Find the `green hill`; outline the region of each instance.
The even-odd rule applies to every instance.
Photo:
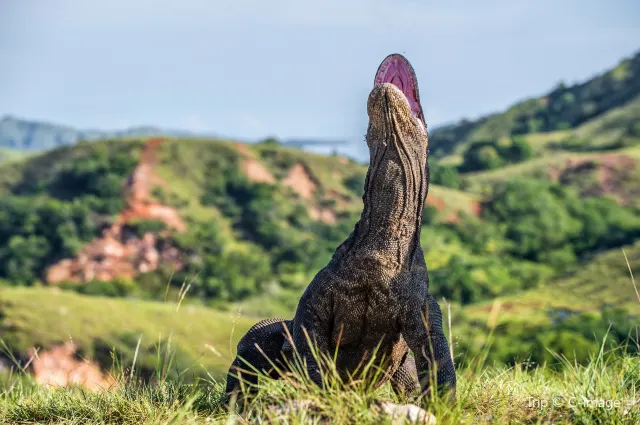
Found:
[[[470,143],[487,140],[495,140],[516,135],[572,129],[615,108],[623,106],[637,97],[640,93],[640,51],[632,57],[621,61],[615,68],[585,82],[570,86],[561,84],[545,95],[519,102],[502,113],[494,114],[472,121],[464,120],[457,124],[442,127],[434,130],[430,136],[430,147],[433,154],[440,157],[454,153],[461,153]]]
[[[116,347],[125,361],[131,361],[140,334],[144,334],[140,366],[149,372],[155,368],[154,343],[158,337],[161,343],[173,332],[181,364],[200,362],[215,377],[225,372],[235,339],[260,317],[290,316],[303,289],[353,227],[359,213],[365,166],[344,158],[309,154],[273,143],[246,145],[220,140],[150,139],[146,140],[115,140],[65,147],[0,167],[0,289],[0,329],[12,355],[27,361],[29,347],[51,348],[71,338],[84,356],[97,360],[104,368],[111,364],[110,349]],[[485,194],[432,185],[424,216],[422,240],[430,270],[433,294],[453,302],[454,331],[477,336],[457,339],[462,362],[479,351],[488,329],[485,322],[493,299],[498,298],[516,314],[503,326],[519,326],[517,317],[530,319],[526,335],[506,331],[499,350],[492,354],[495,361],[507,362],[531,352],[534,343],[519,344],[549,330],[553,311],[564,309],[592,314],[600,325],[610,318],[602,302],[620,300],[611,272],[622,285],[626,271],[619,263],[605,269],[599,265],[620,254],[619,247],[639,240],[640,218],[632,206],[584,194],[545,179],[526,180],[492,176],[507,169],[475,174],[469,181],[492,181]],[[592,349],[585,329],[566,331]],[[160,302],[184,298],[180,313],[174,315],[175,305]],[[592,288],[582,296],[575,295],[575,287]],[[538,158],[514,166],[529,166],[547,158]],[[637,246],[628,251],[633,262],[637,262]],[[52,288],[8,288],[43,284]],[[630,303],[623,303],[631,315],[638,313]],[[612,254],[593,257],[608,248]],[[525,300],[537,300],[546,302],[534,305]],[[234,320],[238,333],[231,337]],[[561,344],[555,345],[561,351],[569,349]],[[214,347],[219,356],[203,345]],[[608,285],[597,286],[598,278]]]
[[[302,287],[352,229],[361,209],[365,167],[346,158],[315,155],[274,144],[247,145],[220,140],[151,139],[146,140],[114,140],[64,147],[0,167],[1,214],[0,239],[5,247],[0,258],[0,278],[15,284],[31,284],[38,281],[67,285],[78,283],[100,286],[96,281],[110,281],[116,278],[135,279],[136,285],[124,285],[152,298],[159,296],[167,282],[178,288],[187,277],[198,275],[193,284],[193,293],[205,299],[228,301],[245,298],[263,291],[274,282],[287,289]],[[433,187],[434,221],[443,222],[475,209],[476,197],[452,189]],[[161,256],[150,264],[143,257],[147,255]],[[150,246],[142,244],[146,233],[153,239]],[[119,255],[110,255],[110,244],[115,244]],[[236,277],[237,270],[247,271]]]
[[[136,346],[140,338],[140,347],[136,365],[144,374],[151,374],[159,366],[158,353],[168,348],[177,349],[177,360],[179,369],[193,366],[193,373],[199,376],[206,376],[207,371],[217,378],[225,374],[233,358],[237,341],[254,323],[253,319],[186,304],[177,309],[177,299],[166,303],[84,296],[53,288],[22,288],[4,288],[0,295],[0,329],[3,340],[20,359],[25,360],[31,347],[40,347],[45,350],[71,340],[78,346],[77,354],[84,358],[95,360],[108,369],[112,364],[111,351],[116,350],[122,363],[127,366],[132,364]]]
[[[6,148],[0,148],[0,164],[6,162],[18,160],[27,157],[28,153],[18,150]]]

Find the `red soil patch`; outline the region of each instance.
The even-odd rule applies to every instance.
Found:
[[[479,202],[473,201],[471,206],[471,210],[472,214],[476,216],[480,216],[481,215],[483,210],[482,206]]]
[[[442,199],[436,196],[431,192],[429,192],[427,198],[427,204],[435,207],[439,212],[444,211],[450,208],[448,204]],[[444,219],[445,222],[452,223],[456,223],[460,222],[459,210],[451,210]],[[480,203],[473,201],[471,205],[470,210],[471,214],[479,217],[482,211],[482,207]]]
[[[339,208],[344,208],[351,204],[351,198],[345,195],[334,190],[329,190],[327,193],[328,198],[335,201],[335,205]]]
[[[267,168],[259,161],[255,157],[254,152],[249,149],[249,147],[242,143],[236,142],[235,146],[239,153],[240,152],[243,157],[242,168],[244,173],[250,181],[257,183],[263,183],[274,184],[276,180]]]
[[[334,224],[337,220],[336,214],[332,209],[328,208],[324,208],[310,207],[308,213],[309,211],[309,217],[313,220],[318,221],[322,221],[328,224]]]
[[[575,181],[582,179],[586,181],[595,176],[594,184],[588,184],[581,187],[581,195],[590,196],[614,195],[620,204],[625,204],[635,196],[640,195],[640,190],[634,190],[632,186],[625,184],[635,178],[633,174],[637,166],[637,161],[627,156],[618,154],[609,154],[596,158],[568,158],[561,167],[551,167],[548,171],[548,176],[552,179],[564,184],[570,184]],[[627,192],[630,186],[632,188],[631,192]]]
[[[273,184],[275,183],[275,179],[266,167],[255,159],[245,159],[242,165],[243,171],[250,181],[258,183],[264,183]]]
[[[291,188],[303,198],[308,200],[311,199],[318,185],[304,165],[298,162],[291,168],[282,183]]]
[[[427,203],[433,206],[439,211],[444,210],[447,206],[447,205],[442,199],[437,197],[431,192],[429,192],[427,196]]]
[[[239,153],[240,153],[244,156],[249,158],[253,158],[255,157],[254,153],[246,144],[239,142],[235,142],[234,144]]]
[[[163,139],[150,139],[141,153],[141,161],[130,177],[125,188],[126,206],[114,223],[103,231],[102,236],[86,245],[75,258],[62,260],[48,268],[45,274],[46,283],[75,282],[87,282],[93,280],[109,281],[117,277],[125,277],[132,278],[138,274],[155,270],[161,262],[173,263],[177,269],[182,267],[178,250],[155,235],[148,233],[140,239],[127,230],[126,224],[133,220],[141,219],[162,221],[169,227],[181,232],[186,230],[186,225],[174,208],[150,201],[151,188],[157,184],[165,184],[153,171],[157,151]]]
[[[154,185],[167,185],[154,173],[153,168],[156,163],[156,153],[163,139],[150,139],[142,151],[140,164],[137,166],[129,180],[126,188],[127,196],[127,205],[120,215],[118,222],[123,224],[133,219],[150,219],[159,220],[165,222],[168,226],[180,231],[186,230],[186,226],[175,209],[158,203],[151,202],[150,198],[151,190]]]
[[[115,382],[111,376],[103,374],[99,366],[95,363],[78,359],[75,355],[77,348],[73,342],[66,342],[65,344],[56,346],[38,354],[33,348],[29,353],[33,360],[31,365],[36,382],[45,385],[53,387],[66,387],[72,385],[77,385],[92,391],[107,390],[113,388]]]

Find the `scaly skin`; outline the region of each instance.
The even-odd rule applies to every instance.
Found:
[[[281,350],[285,340],[284,326],[290,327],[291,321],[277,318],[272,318],[259,322],[251,328],[247,332],[239,342],[237,348],[237,355],[230,368],[227,379],[226,394],[230,394],[240,389],[240,380],[247,385],[247,390],[251,390],[258,380],[257,371],[273,378],[279,378],[274,366],[283,367],[282,361]],[[260,348],[256,348],[256,343]]]
[[[320,368],[307,343],[305,331],[320,352],[330,357],[337,351],[336,366],[342,378],[347,379],[375,354],[374,363],[384,371],[373,384],[377,386],[391,379],[394,390],[401,393],[413,393],[420,387],[423,394],[429,393],[431,381],[455,394],[456,376],[447,341],[442,328],[442,316],[438,304],[428,292],[428,273],[420,243],[422,212],[428,189],[427,132],[413,114],[406,97],[395,85],[384,83],[375,86],[368,98],[369,126],[366,139],[370,152],[370,165],[365,182],[364,209],[352,233],[337,249],[328,265],[318,272],[301,297],[294,318],[290,321],[280,321],[279,326],[286,324],[292,336],[291,342],[272,324],[266,326],[262,332],[248,333],[238,346],[238,354],[254,365],[264,365],[264,356],[249,341],[258,341],[268,357],[274,359],[291,358],[293,351],[292,343],[307,363],[310,377],[317,385],[322,385]],[[237,389],[237,382],[231,376],[227,386],[228,394]],[[414,358],[408,356],[409,350],[413,352]]]

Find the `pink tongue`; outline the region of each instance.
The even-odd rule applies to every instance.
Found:
[[[375,80],[375,84],[389,83],[393,84],[403,91],[409,103],[415,117],[420,117],[420,107],[415,95],[415,87],[414,87],[412,74],[405,61],[398,57],[393,56],[388,58],[381,66]]]

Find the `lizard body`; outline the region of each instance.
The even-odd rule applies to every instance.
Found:
[[[415,99],[406,87],[402,90],[392,83],[375,84],[369,96],[367,106],[369,124],[366,140],[370,153],[370,164],[365,181],[364,207],[360,218],[351,234],[337,249],[329,263],[319,271],[303,293],[293,320],[269,319],[254,326],[238,344],[238,356],[277,379],[264,355],[276,362],[292,357],[294,347],[306,361],[310,377],[317,385],[322,385],[320,368],[307,342],[307,334],[319,351],[329,356],[337,351],[336,368],[343,379],[351,378],[370,359],[386,373],[377,375],[374,385],[378,386],[390,379],[395,392],[415,393],[418,388],[428,394],[431,381],[455,393],[456,376],[447,341],[442,328],[442,316],[438,304],[428,291],[428,273],[420,241],[422,213],[428,190],[429,179],[427,157],[428,137],[420,109],[416,114]],[[238,357],[231,366],[227,384],[227,393],[231,394],[239,388],[236,376],[243,363]],[[284,325],[293,338],[285,338]],[[258,378],[250,377],[249,382],[255,382]],[[260,345],[262,353],[255,346]]]

